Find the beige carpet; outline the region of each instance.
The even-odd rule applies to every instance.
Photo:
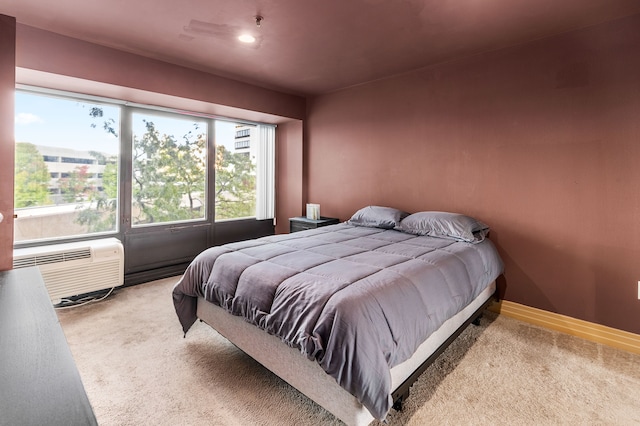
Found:
[[[119,290],[102,302],[58,312],[64,330],[98,420],[103,425],[341,425],[338,420],[256,363],[206,325],[198,322],[184,338],[172,305],[171,290],[177,277]],[[640,356],[487,313],[479,327],[470,326],[416,383],[403,412],[392,412],[387,420],[390,425],[557,425],[640,425]]]

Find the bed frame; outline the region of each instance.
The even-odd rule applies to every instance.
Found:
[[[236,346],[289,384],[350,426],[366,426],[374,419],[367,409],[359,403],[355,397],[346,391],[316,363],[301,355],[300,351],[285,344],[277,337],[267,333],[237,316],[231,315],[223,309],[199,297],[197,304],[197,316]],[[448,320],[419,347],[411,358],[391,369],[393,409],[400,410],[403,402],[408,397],[410,388],[420,375],[446,348],[469,324],[478,320],[484,310],[492,301],[495,294],[496,285],[494,281],[473,301],[456,315]]]

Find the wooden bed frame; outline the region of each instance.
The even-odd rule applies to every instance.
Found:
[[[301,355],[300,351],[285,344],[277,337],[267,333],[237,316],[231,315],[223,309],[199,297],[197,305],[197,316],[240,349],[302,393],[350,426],[366,426],[374,419],[367,409],[359,403],[355,397],[346,391],[316,363]],[[410,387],[425,370],[468,325],[478,319],[484,310],[492,301],[495,294],[496,285],[494,281],[473,301],[456,315],[448,320],[421,345],[410,359],[391,369],[392,385],[392,398],[395,410],[401,409],[403,401],[408,397]]]

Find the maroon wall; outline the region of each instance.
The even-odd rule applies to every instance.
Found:
[[[120,87],[140,89],[152,92],[272,114],[290,118],[303,119],[305,112],[305,98],[290,95],[183,67],[102,46],[31,27],[19,24],[17,28],[17,66],[64,76],[69,76],[87,80],[115,85]]]
[[[14,197],[13,192],[14,172],[13,174],[15,145],[14,141],[14,104],[15,70],[15,51],[16,23],[15,19],[4,15],[0,15],[0,212],[5,217],[0,224],[0,271],[12,269],[13,223]]]
[[[276,136],[276,168],[277,172],[276,181],[276,212],[277,218],[276,233],[289,233],[289,227],[288,218],[303,215],[303,195],[302,191],[303,185],[302,175],[303,171],[303,164],[302,121],[294,121],[278,125]]]
[[[492,226],[491,235],[505,261],[506,299],[519,303],[640,334],[640,302],[636,294],[640,276],[640,166],[640,86],[640,14],[636,16],[523,45],[455,61],[315,98],[309,102],[306,127],[307,201],[320,203],[322,214],[347,219],[358,208],[371,204],[395,206],[409,211],[442,210],[461,212],[477,217]]]

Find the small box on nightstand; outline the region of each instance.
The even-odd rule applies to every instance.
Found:
[[[329,225],[337,224],[341,221],[337,218],[323,217],[317,220],[311,219],[304,217],[289,218],[290,224],[290,232],[294,232],[307,230]]]

